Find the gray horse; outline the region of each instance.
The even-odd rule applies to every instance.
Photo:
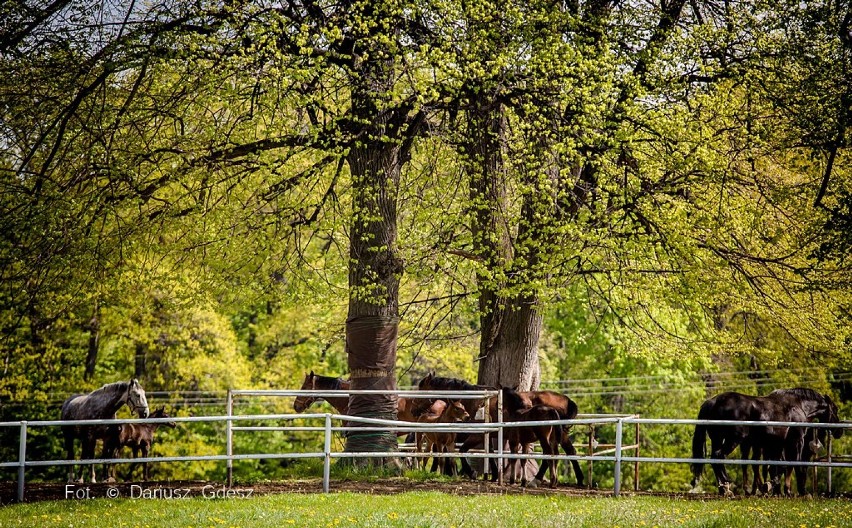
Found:
[[[61,420],[114,419],[118,410],[125,404],[140,418],[147,418],[150,412],[144,390],[136,378],[128,382],[118,382],[105,385],[91,393],[71,396],[62,404]],[[93,425],[67,425],[62,427],[63,436],[68,460],[74,460],[74,440],[80,438],[82,446],[81,459],[94,459],[96,440],[104,438],[108,431],[107,426]],[[74,481],[74,464],[69,466],[68,481]],[[94,465],[91,465],[91,482],[96,482]],[[83,482],[83,470],[78,481]]]

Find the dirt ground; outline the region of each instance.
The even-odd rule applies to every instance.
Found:
[[[211,497],[216,496],[224,498],[229,494],[258,495],[281,493],[322,493],[322,483],[320,479],[238,484],[228,489],[223,482],[191,481],[148,482],[105,484],[75,484],[35,482],[26,484],[24,500],[30,502],[49,500],[71,500],[91,498],[142,498]],[[331,481],[330,492],[349,492],[386,495],[416,491],[436,491],[456,495],[541,494],[567,496],[610,496],[613,490],[591,490],[574,486],[562,485],[555,489],[543,487],[533,489],[506,485],[501,486],[491,482],[463,480],[451,481],[415,481],[403,478],[386,478],[376,481]],[[0,505],[16,502],[18,484],[14,481],[0,482]]]

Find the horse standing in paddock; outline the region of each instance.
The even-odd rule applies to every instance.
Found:
[[[529,445],[538,440],[544,454],[552,456],[558,455],[562,429],[559,425],[532,425],[520,427],[509,427],[505,429],[504,436],[507,440],[512,454],[527,453]],[[502,388],[506,422],[529,422],[556,421],[560,420],[560,414],[554,409],[545,405],[535,405],[529,408],[525,407],[526,402],[519,392],[509,388]],[[530,486],[536,487],[538,482],[542,482],[545,473],[549,468],[550,474],[550,487],[555,488],[558,482],[557,461],[554,457],[540,463],[539,470]],[[510,484],[514,484],[515,478],[515,469],[518,459],[512,458],[510,462]],[[521,472],[522,476],[521,485],[527,486],[525,467],[528,460],[524,459],[522,463]]]
[[[306,375],[300,390],[307,391],[346,391],[350,389],[350,381],[338,377],[334,377],[317,375],[312,371]],[[410,399],[399,396],[397,404],[397,415],[399,420],[404,421],[416,422],[418,417],[425,412],[435,412],[436,403],[427,401],[420,403],[421,399]],[[349,395],[335,397],[307,396],[301,395],[295,398],[293,405],[295,412],[301,413],[308,409],[315,402],[325,400],[341,415],[349,415]],[[403,436],[407,433],[398,433],[398,436]],[[442,408],[436,412],[440,414]]]
[[[808,422],[815,420],[821,423],[839,423],[838,408],[830,397],[808,388],[793,388],[791,389],[777,389],[770,393],[769,397],[784,400],[789,404],[799,406],[804,413]],[[797,428],[795,434],[788,436],[785,448],[785,457],[787,452],[795,449],[799,450],[799,461],[810,461],[818,452],[825,442],[830,430],[823,428]],[[776,488],[778,492],[793,495],[791,477],[795,471],[799,496],[807,493],[807,468],[803,466],[788,466],[786,470],[783,489],[780,485],[780,474],[783,470],[777,467]],[[833,428],[829,433],[835,438],[840,438],[843,434],[843,429]]]
[[[119,382],[107,384],[96,390],[86,394],[72,396],[65,400],[61,409],[61,420],[115,419],[117,411],[126,403],[139,418],[148,418],[149,412],[145,391],[135,378],[128,382]],[[61,427],[68,461],[74,459],[74,441],[79,438],[81,442],[81,460],[94,458],[97,439],[103,439],[107,433],[107,425],[65,425]],[[69,465],[68,482],[74,482],[74,464]],[[91,465],[91,483],[96,482],[94,465]],[[78,482],[83,482],[83,470]],[[108,466],[105,473],[109,474]]]
[[[134,459],[138,458],[140,451],[143,458],[147,458],[151,448],[155,431],[163,424],[173,429],[178,425],[173,422],[134,424],[127,423],[109,427],[108,435],[104,440],[104,458],[116,458],[123,447],[130,447]],[[150,413],[149,418],[170,418],[163,406]],[[143,481],[149,481],[148,463],[143,461]],[[127,480],[130,480],[137,464],[132,463],[128,472]],[[114,474],[109,476],[114,479]]]
[[[531,408],[537,406],[546,406],[555,410],[559,416],[558,420],[572,420],[576,418],[578,413],[578,408],[575,402],[563,394],[553,391],[543,390],[541,391],[511,391],[517,395],[519,408]],[[566,455],[575,456],[577,452],[570,438],[570,425],[563,425],[557,439]],[[584,474],[577,460],[570,460],[579,487],[584,485]],[[497,404],[496,399],[492,399],[489,410],[492,421],[497,421]],[[504,389],[503,395],[504,399],[504,408],[508,407],[506,400],[507,395]]]
[[[543,405],[553,408],[559,415],[559,420],[571,420],[577,418],[578,408],[575,402],[563,394],[552,391],[525,391],[518,393],[522,400],[524,408],[531,408],[538,405]],[[453,378],[435,377],[431,372],[419,382],[418,386],[420,390],[494,390],[496,388],[482,385],[474,385],[464,380]],[[478,433],[470,435],[459,435],[463,443],[459,451],[463,453],[483,446],[482,435]],[[570,437],[570,425],[562,426],[559,442],[566,455],[573,456],[577,454]],[[584,475],[578,461],[572,459],[571,463],[579,487],[584,485]],[[462,472],[470,478],[475,479],[477,475],[465,458],[461,458]],[[497,421],[497,398],[491,398],[489,404],[489,414],[492,421]],[[471,403],[467,410],[471,416],[475,416],[476,410],[483,405],[484,400],[465,400]],[[492,479],[497,479],[496,464],[492,460],[488,462],[492,468]]]
[[[305,378],[300,390],[309,391],[344,391],[350,389],[350,381],[338,377],[320,376],[311,371]],[[301,395],[296,397],[293,404],[295,412],[300,413],[304,412],[309,406],[318,401],[326,400],[339,414],[345,415],[348,414],[349,400],[349,396],[332,397],[310,396],[303,396]]]
[[[420,423],[439,423],[439,424],[464,422],[469,419],[469,415],[463,404],[457,400],[453,400],[447,404],[443,411],[439,415],[429,414],[421,415],[418,421]],[[427,445],[427,452],[437,452],[438,454],[455,452],[456,432],[430,431],[424,433]],[[439,466],[442,474],[448,474],[453,476],[457,474],[455,461],[445,457],[440,457]]]
[[[703,402],[698,415],[698,420],[770,421],[789,422],[808,422],[814,419],[826,422],[838,422],[837,408],[830,398],[810,389],[779,389],[765,397],[751,396],[733,392],[722,393]],[[709,435],[711,442],[711,459],[722,460],[739,445],[745,443],[746,451],[754,450],[753,459],[758,459],[762,453],[765,460],[777,460],[800,461],[805,444],[805,427],[755,426],[730,426],[696,425],[692,446],[692,458],[704,458],[705,439]],[[712,463],[720,493],[731,494],[731,481],[723,464]],[[780,492],[780,476],[783,470],[776,466],[770,466],[771,479]],[[693,477],[692,486],[696,487],[703,468],[703,463],[692,464]],[[805,471],[796,471],[800,494],[805,490]],[[744,468],[744,488],[746,473]],[[754,479],[760,479],[759,473]]]
[[[496,388],[482,385],[477,385],[471,384],[465,380],[457,378],[441,377],[437,377],[431,372],[418,382],[418,390],[429,391],[473,391],[496,390]],[[485,399],[478,399],[472,398],[461,400],[462,404],[465,408],[471,418],[475,417],[478,410],[485,405]]]

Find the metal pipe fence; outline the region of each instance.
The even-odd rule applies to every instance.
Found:
[[[330,491],[330,467],[333,459],[354,458],[426,458],[435,456],[431,453],[398,450],[389,452],[335,452],[332,447],[332,436],[336,433],[354,430],[366,431],[425,432],[465,432],[485,435],[483,452],[445,453],[439,455],[450,458],[496,459],[501,469],[504,459],[536,460],[551,459],[563,461],[613,462],[613,496],[620,496],[622,465],[632,463],[637,467],[634,482],[638,487],[638,463],[708,464],[805,466],[827,468],[852,468],[852,462],[832,460],[829,442],[829,461],[773,461],[639,456],[638,429],[640,425],[692,425],[816,427],[831,429],[851,429],[852,423],[819,424],[795,422],[739,421],[641,418],[634,415],[579,415],[577,419],[534,422],[503,422],[501,393],[493,391],[274,391],[229,391],[226,415],[143,419],[56,420],[0,422],[0,427],[18,427],[20,431],[18,457],[16,461],[0,461],[0,468],[18,468],[17,499],[22,502],[25,492],[25,472],[29,467],[162,462],[226,461],[228,486],[232,485],[234,460],[287,459],[319,458],[323,460],[323,492]],[[36,427],[115,425],[127,423],[170,423],[224,422],[226,428],[225,454],[201,455],[73,460],[27,460],[28,431]],[[234,396],[340,396],[342,392],[366,394],[394,394],[411,397],[434,398],[497,398],[497,422],[489,422],[489,413],[485,411],[482,423],[456,423],[450,424],[410,422],[325,413],[234,415]],[[609,448],[596,453],[592,444],[586,454],[552,456],[534,453],[508,453],[504,451],[503,434],[506,428],[535,426],[538,425],[615,427],[615,443]],[[233,435],[237,432],[283,431],[323,432],[323,450],[315,452],[267,453],[234,453]],[[233,425],[243,422],[322,420],[323,426],[281,426]],[[636,444],[627,445],[624,441],[625,429],[628,425],[636,426]],[[496,452],[489,452],[489,436],[497,434]],[[352,427],[352,423],[360,423],[363,427]]]

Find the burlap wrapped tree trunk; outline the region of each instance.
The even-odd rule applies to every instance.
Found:
[[[348,363],[352,390],[395,390],[397,386],[395,371],[398,318],[390,316],[363,316],[348,319],[346,326]],[[397,418],[397,395],[355,395],[350,396],[349,409],[350,414],[355,416],[393,420]],[[347,436],[345,451],[351,452],[378,452],[395,451],[397,445],[396,434],[390,431],[350,431]],[[385,464],[389,461],[382,459],[373,459],[374,463]]]

